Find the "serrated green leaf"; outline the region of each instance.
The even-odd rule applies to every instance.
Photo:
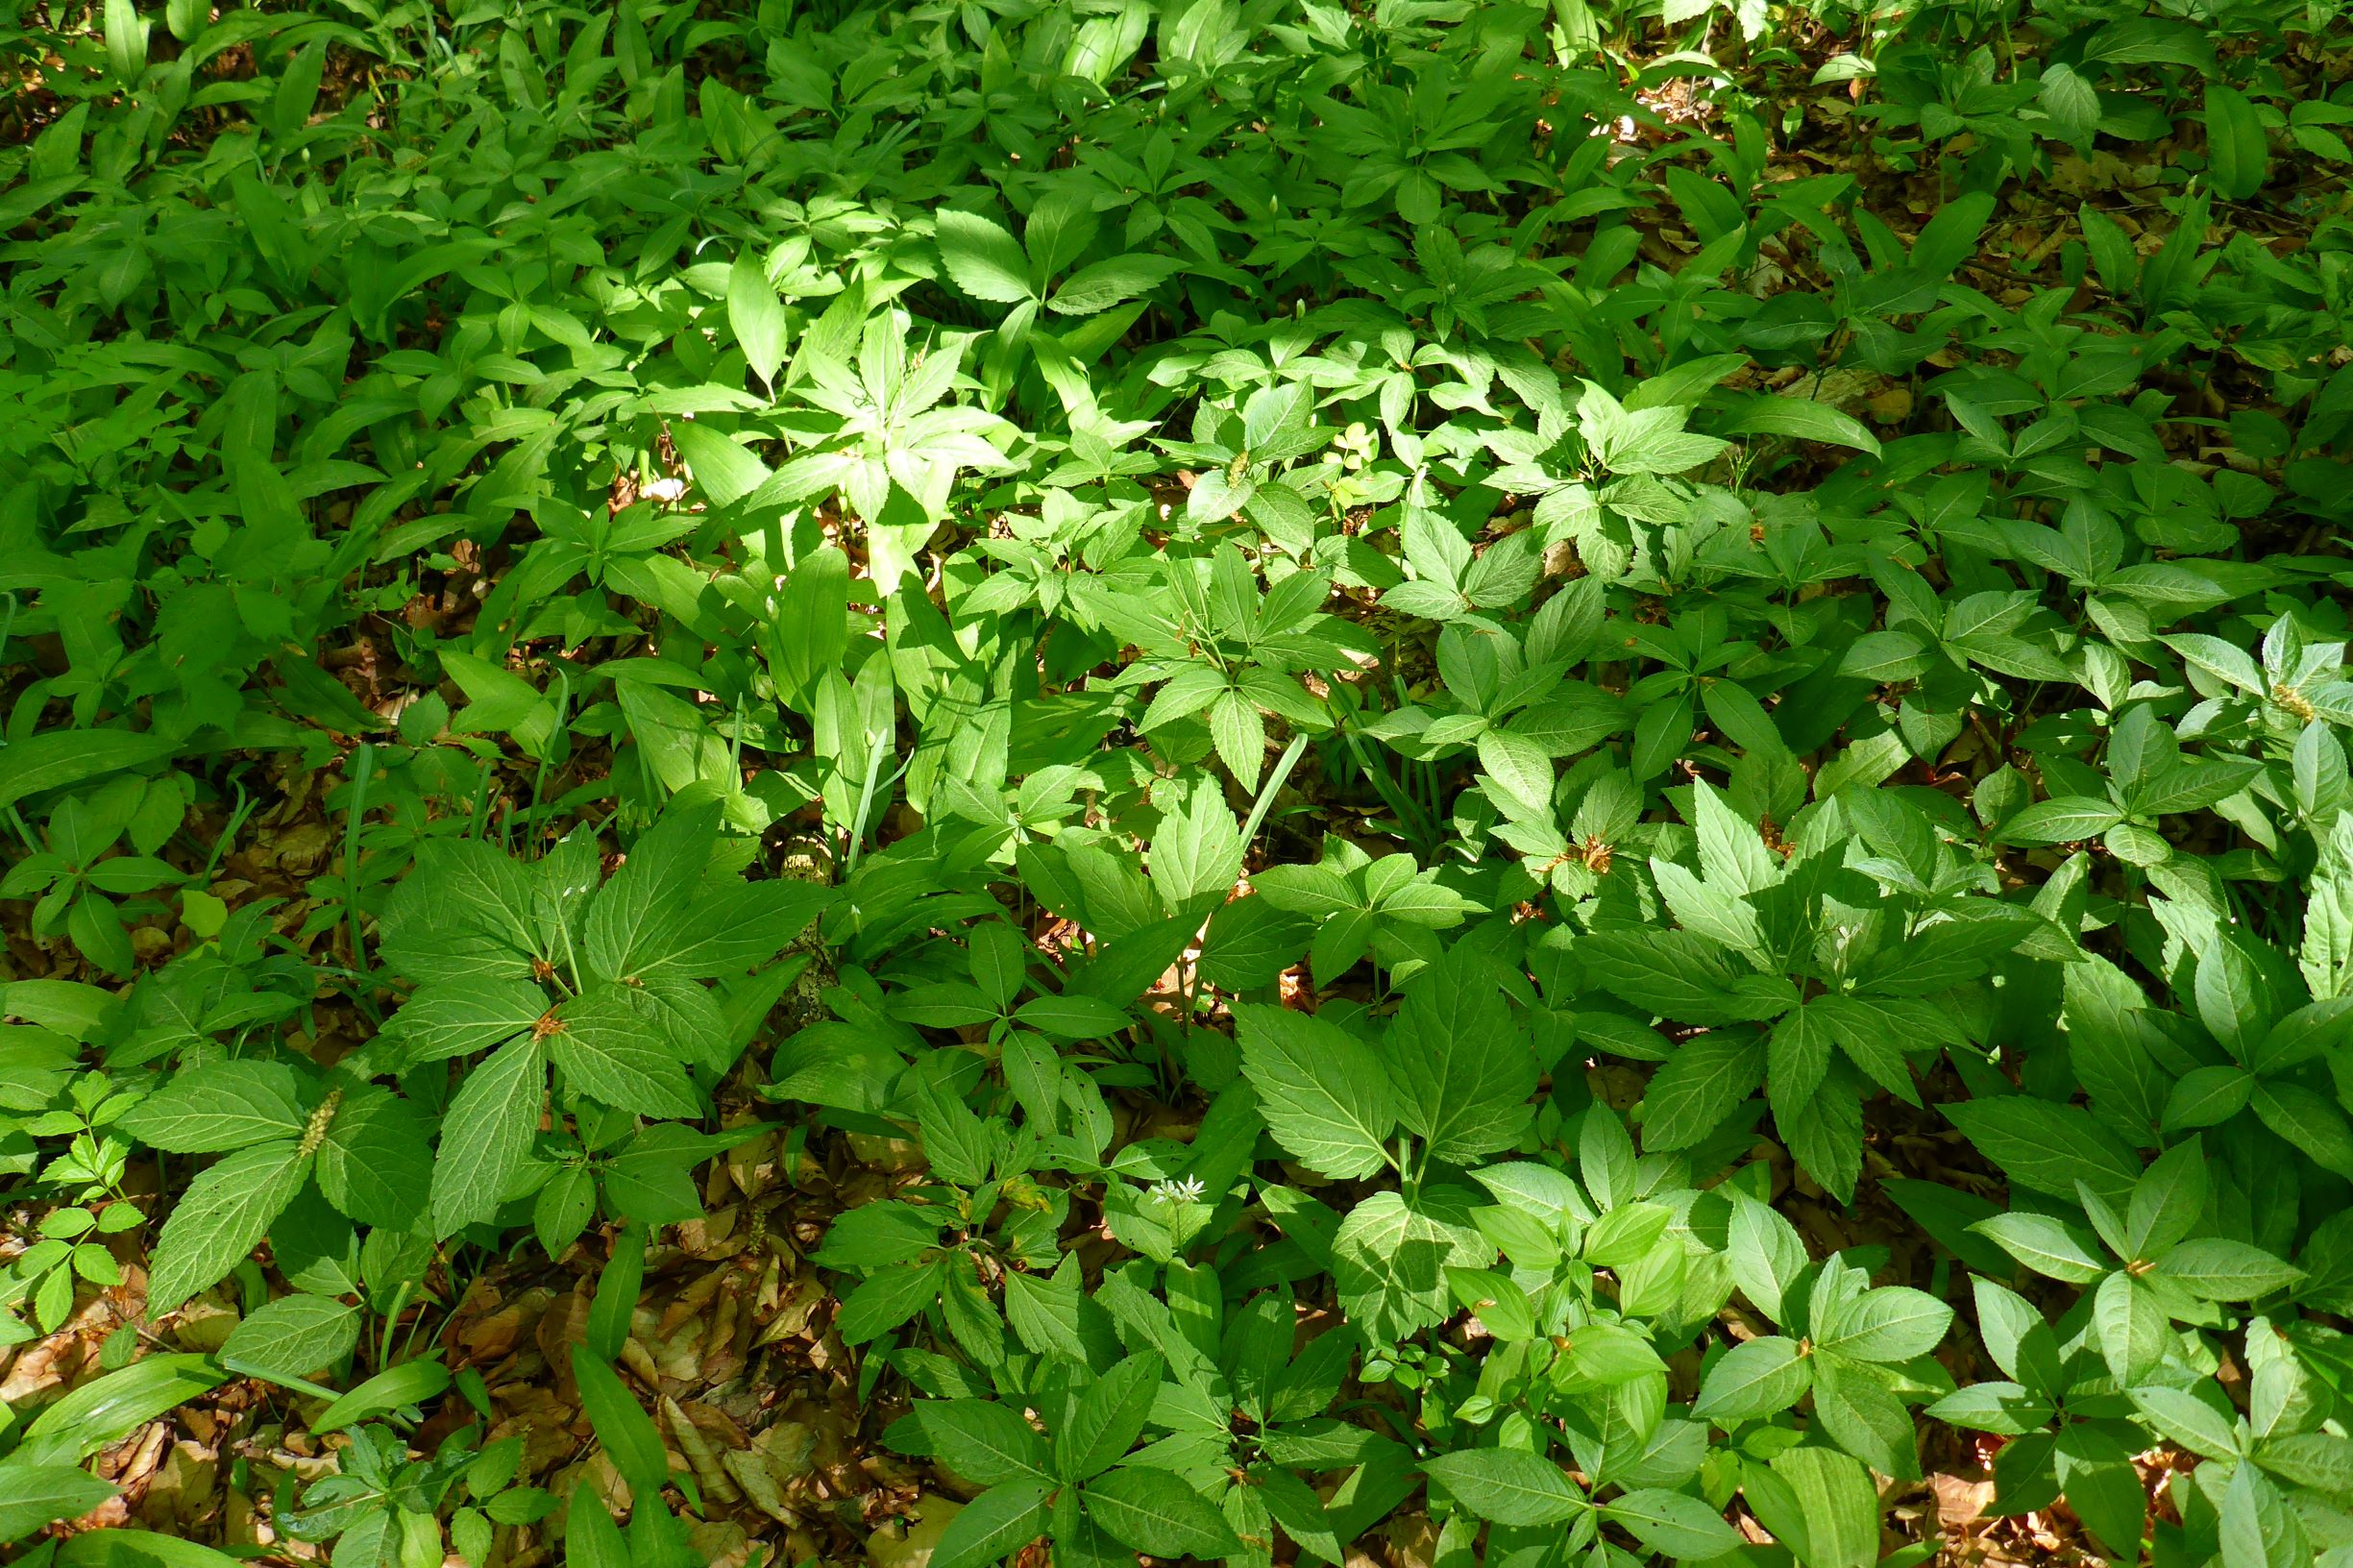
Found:
[[[444,1115],[430,1195],[431,1227],[436,1236],[447,1236],[470,1224],[491,1220],[521,1174],[539,1125],[547,1094],[546,1062],[538,1041],[526,1037],[509,1042],[474,1068],[459,1087]]]
[[[356,1307],[323,1296],[297,1294],[267,1304],[235,1325],[221,1354],[238,1364],[282,1377],[308,1377],[333,1365],[355,1347],[361,1323]]]
[[[1327,1176],[1344,1180],[1367,1176],[1389,1163],[1386,1141],[1397,1121],[1396,1096],[1380,1058],[1361,1041],[1319,1018],[1260,1004],[1241,1004],[1235,1009],[1243,1072],[1259,1096],[1261,1111],[1274,1138],[1294,1159]]]
[[[1091,1480],[1080,1492],[1083,1505],[1095,1524],[1115,1541],[1155,1556],[1224,1557],[1240,1550],[1241,1544],[1210,1501],[1170,1472],[1139,1467],[1110,1471]]]
[[[1591,1507],[1581,1490],[1554,1462],[1520,1449],[1474,1448],[1439,1455],[1424,1462],[1423,1468],[1464,1507],[1481,1517],[1507,1526],[1531,1527],[1562,1524]]]
[[[1029,264],[1019,246],[1000,225],[975,213],[948,209],[938,214],[934,225],[942,258],[957,286],[974,299],[1000,304],[1017,304],[1035,299],[1029,282]]]
[[[291,1202],[308,1176],[312,1160],[296,1141],[281,1139],[228,1155],[195,1177],[179,1199],[158,1237],[150,1271],[149,1311],[159,1315],[224,1277],[260,1243],[274,1218]]]
[[[173,1081],[124,1114],[117,1123],[128,1135],[152,1147],[177,1154],[226,1152],[270,1140],[301,1138],[306,1125],[301,1084],[290,1067],[281,1063],[231,1060],[182,1072]]]

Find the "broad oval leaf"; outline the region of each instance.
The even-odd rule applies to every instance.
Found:
[[[1242,1546],[1216,1507],[1175,1474],[1163,1470],[1136,1467],[1110,1471],[1088,1482],[1081,1492],[1082,1503],[1092,1521],[1114,1540],[1143,1553],[1162,1557],[1191,1556],[1213,1558],[1234,1555]]]
[[[225,1360],[264,1374],[283,1378],[304,1378],[333,1365],[355,1347],[360,1326],[358,1308],[319,1295],[296,1294],[267,1304],[238,1323],[221,1350]]]
[[[1557,1465],[1539,1456],[1520,1449],[1476,1448],[1439,1455],[1424,1462],[1422,1468],[1465,1507],[1481,1517],[1507,1526],[1532,1527],[1561,1524],[1591,1507],[1586,1496]]]

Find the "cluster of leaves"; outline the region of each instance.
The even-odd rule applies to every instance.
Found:
[[[648,1230],[700,1214],[694,1167],[777,1120],[812,1139],[916,1139],[922,1174],[838,1218],[816,1254],[877,1416],[867,1434],[968,1492],[935,1568],[984,1568],[1046,1540],[1056,1561],[1332,1561],[1419,1516],[1433,1562],[1881,1561],[1879,1478],[1920,1480],[1924,1431],[1997,1433],[1996,1511],[2070,1507],[2097,1552],[2181,1568],[2286,1568],[2353,1551],[2353,839],[2349,292],[2344,23],[2322,4],[2043,0],[1919,10],[1289,0],[700,8],[660,1],[222,9],[109,0],[87,29],[0,26],[0,52],[41,89],[0,170],[0,646],[12,955],[0,1005],[0,1174],[31,1231],[0,1274],[0,1348],[57,1330],[96,1291],[128,1292],[151,1333],[202,1294],[239,1313],[216,1350],[158,1350],[127,1322],[81,1387],[0,1421],[0,1542],[103,1503],[92,1454],[235,1376],[311,1400],[336,1473],[281,1492],[272,1517],[350,1563],[487,1562],[555,1527],[511,1439],[409,1447],[430,1410],[491,1402],[416,1331],[496,1259],[618,1236],[572,1379],[631,1503],[628,1525],[576,1497],[560,1521],[570,1561],[670,1568],[699,1500],[620,1372]],[[1792,1195],[1902,1212],[1918,1245],[1808,1245]],[[216,1559],[118,1530],[40,1543],[54,1562]],[[1962,1175],[1907,1162],[1949,1126]]]

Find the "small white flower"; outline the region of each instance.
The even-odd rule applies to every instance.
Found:
[[[1200,1202],[1207,1189],[1198,1178],[1189,1176],[1181,1180],[1163,1180],[1149,1189],[1149,1197],[1173,1207],[1181,1202]]]

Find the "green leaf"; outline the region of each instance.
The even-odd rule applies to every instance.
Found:
[[[638,989],[617,985],[597,986],[560,1008],[560,1027],[547,1037],[548,1053],[570,1088],[611,1106],[651,1115],[692,1118],[702,1109],[675,1051],[665,1047],[663,1014],[655,1000]]]
[[[2189,664],[2251,695],[2267,696],[2269,686],[2257,660],[2238,644],[2199,632],[2163,636],[2159,640],[2183,657]]]
[[[2249,201],[2262,189],[2269,175],[2268,150],[2263,126],[2252,104],[2243,93],[2218,82],[2206,84],[2203,114],[2207,135],[2210,182],[2217,192],[2231,201]]]
[[[1481,768],[1490,791],[1502,796],[1497,803],[1514,817],[1535,816],[1548,812],[1556,777],[1552,760],[1534,740],[1513,733],[1489,727],[1479,735],[1476,745]]]
[[[153,1355],[85,1384],[39,1410],[28,1427],[12,1462],[38,1466],[77,1462],[180,1406],[197,1400],[223,1382],[227,1375],[208,1356],[184,1353]]]
[[[674,427],[674,443],[691,470],[696,488],[717,505],[731,506],[756,492],[772,476],[763,460],[734,439],[704,424],[682,422]],[[475,710],[467,709],[470,720]],[[517,729],[519,741],[524,731]]]
[[[1788,1486],[1808,1546],[1803,1558],[1805,1568],[1874,1568],[1879,1557],[1879,1507],[1877,1495],[1863,1465],[1850,1456],[1823,1447],[1803,1446],[1789,1449],[1771,1459],[1771,1473]]]
[[[1680,406],[1624,408],[1602,387],[1587,380],[1577,406],[1585,440],[1599,453],[1603,466],[1613,475],[1679,474],[1709,462],[1728,448],[1728,442],[1684,430],[1688,410]]]
[[[2250,1301],[2292,1286],[2304,1277],[2303,1271],[2250,1244],[2220,1237],[2202,1237],[2182,1241],[2157,1262],[2151,1273],[2201,1299],[2215,1301]]]
[[[2236,1066],[2220,1065],[2194,1068],[2176,1080],[2168,1095],[2162,1115],[2162,1125],[2168,1133],[2217,1125],[2236,1115],[2248,1105],[2257,1082],[2254,1075]]]
[[[944,264],[957,286],[975,300],[1011,305],[1034,300],[1027,258],[1011,234],[993,221],[974,213],[951,209],[938,212],[934,230]]]
[[[1644,1095],[1643,1130],[1646,1147],[1665,1151],[1693,1147],[1707,1138],[1765,1081],[1767,1046],[1752,1029],[1703,1033],[1684,1042],[1653,1077]]]
[[[1563,1523],[1585,1511],[1590,1506],[1581,1490],[1554,1462],[1521,1449],[1475,1448],[1441,1454],[1424,1462],[1423,1469],[1463,1507],[1481,1517],[1507,1526],[1531,1528]]]
[[[1312,1551],[1323,1562],[1342,1561],[1347,1552],[1334,1525],[1333,1514],[1317,1492],[1293,1471],[1275,1465],[1253,1474],[1274,1522],[1306,1551]]]
[[[178,743],[169,737],[116,729],[50,729],[17,739],[0,749],[0,808],[12,805],[27,796],[70,786],[166,756],[178,749]]]
[[[1703,1560],[1731,1554],[1743,1544],[1742,1536],[1716,1511],[1698,1499],[1679,1492],[1648,1488],[1626,1492],[1603,1507],[1606,1517],[1623,1526],[1651,1550],[1677,1560]]]
[[[1088,1514],[1106,1534],[1134,1550],[1162,1557],[1225,1557],[1241,1550],[1241,1544],[1213,1505],[1171,1472],[1156,1469],[1131,1468],[1111,1471],[1089,1482],[1080,1494]]]
[[[0,1462],[0,1544],[16,1542],[51,1522],[80,1518],[116,1494],[116,1488],[71,1465],[38,1464],[9,1460]]]
[[[1239,897],[1220,907],[1212,918],[1202,947],[1199,974],[1205,982],[1230,992],[1247,992],[1275,982],[1281,973],[1300,958],[1314,931],[1310,922],[1277,908],[1272,901],[1262,896]]]
[[[1729,894],[1744,897],[1778,883],[1782,873],[1753,821],[1737,813],[1720,793],[1702,779],[1693,783],[1692,821],[1698,845],[1700,866],[1707,883]],[[1720,710],[1754,709],[1754,699],[1741,688],[1721,680],[1709,688],[1711,716]],[[1745,743],[1754,749],[1768,749],[1778,745],[1768,721],[1757,709],[1747,723],[1763,730]]]
[[[1953,1319],[1953,1310],[1945,1303],[1910,1287],[1892,1286],[1870,1290],[1845,1303],[1826,1323],[1816,1323],[1813,1338],[1816,1348],[1862,1360],[1893,1363],[1927,1354],[1941,1343]]]
[[[800,554],[778,596],[778,611],[774,624],[775,651],[771,655],[772,669],[792,693],[806,693],[820,676],[837,669],[847,643],[848,561],[842,549],[826,546]]]
[[[2349,1127],[2343,1112],[2316,1091],[2295,1083],[2276,1079],[2257,1081],[2248,1102],[2267,1128],[2301,1151],[2323,1169],[2343,1176],[2353,1176],[2353,1127]]]
[[[1718,422],[1717,430],[1726,435],[1776,435],[1849,447],[1877,455],[1882,449],[1878,440],[1863,423],[1828,404],[1806,397],[1766,394],[1751,399],[1728,418]]]
[[[1095,1040],[1117,1034],[1132,1022],[1126,1010],[1095,996],[1075,992],[1034,997],[1015,1014],[1018,1022],[1061,1041]]]
[[[719,806],[714,803],[673,809],[632,845],[624,865],[591,899],[583,926],[583,958],[594,974],[611,980],[643,975],[677,952],[688,909],[704,881],[713,838],[719,821]],[[705,940],[701,932],[694,932],[689,941]]]
[[[551,1008],[542,987],[527,981],[476,979],[421,988],[387,1024],[383,1035],[403,1042],[407,1063],[430,1063],[493,1048],[529,1028]]]
[[[630,1547],[607,1507],[600,1501],[567,1515],[564,1540],[567,1561],[575,1568],[631,1568],[633,1558]]]
[[[244,1366],[282,1378],[305,1378],[334,1365],[355,1348],[360,1326],[358,1308],[318,1295],[297,1294],[265,1305],[235,1325],[222,1350],[223,1356]]]
[[[1398,1120],[1428,1144],[1432,1158],[1458,1165],[1515,1146],[1532,1115],[1529,1103],[1538,1085],[1535,1057],[1503,998],[1486,962],[1460,947],[1414,977],[1383,1046],[1394,1083]]]
[[[1712,1026],[1777,1015],[1782,1008],[1759,1003],[1735,986],[1736,974],[1726,965],[1718,944],[1685,931],[1609,929],[1589,933],[1581,943],[1588,974],[1613,995],[1651,1014],[1679,1022]]]
[[[2238,943],[2227,939],[2215,941],[2196,960],[2193,993],[2200,1022],[2243,1064],[2258,1048],[2273,1025],[2275,1011],[2271,989],[2254,958]]]
[[[891,1014],[901,1020],[936,1028],[952,1028],[990,1022],[999,1017],[998,1005],[976,987],[951,981],[905,989],[892,1001]]]
[[[546,697],[525,677],[499,664],[449,646],[437,650],[445,672],[467,698],[467,704],[452,722],[451,728],[459,734],[510,734],[527,753],[536,754],[544,748],[552,732],[554,713]]]
[[[135,1529],[117,1527],[77,1534],[61,1544],[53,1560],[58,1568],[235,1568],[242,1559],[214,1548],[179,1536]]]
[[[1311,1169],[1336,1180],[1366,1177],[1389,1163],[1385,1142],[1397,1119],[1396,1098],[1381,1060],[1362,1041],[1318,1017],[1262,1004],[1238,1004],[1235,1009],[1243,1073],[1259,1096],[1261,1111],[1272,1135],[1287,1153]]]
[[[1980,237],[1998,204],[1993,192],[1978,190],[1964,193],[1944,204],[1936,214],[1923,227],[1912,245],[1909,265],[1930,278],[1942,281],[1976,254]]]
[[[1897,1098],[1917,1107],[1921,1101],[1904,1050],[1923,1043],[1920,1018],[1914,1011],[1920,1004],[1883,997],[1834,995],[1822,997],[1806,1010],[1815,1013],[1851,1062]],[[1932,929],[1915,946],[1910,977],[1931,985],[1934,962],[1929,951],[1935,932],[1959,928],[1950,924]],[[1884,979],[1878,983],[1886,989],[1898,989]]]
[[[1784,1293],[1794,1287],[1808,1263],[1806,1249],[1793,1223],[1775,1210],[1744,1192],[1736,1196],[1728,1230],[1727,1262],[1736,1286],[1763,1311],[1777,1322],[1785,1318]]]
[[[1507,1275],[1496,1270],[1450,1267],[1445,1270],[1450,1291],[1458,1304],[1477,1314],[1487,1333],[1498,1340],[1524,1341],[1536,1338],[1536,1326],[1529,1295]]]
[[[1733,1346],[1706,1372],[1691,1413],[1727,1426],[1791,1409],[1810,1385],[1810,1371],[1797,1342],[1777,1335],[1754,1338]]]
[[[599,1273],[586,1320],[583,1342],[591,1354],[606,1361],[616,1360],[625,1348],[644,1278],[646,1259],[645,1232],[639,1226],[625,1227],[615,1241],[610,1255]]]
[[[441,1396],[451,1385],[453,1378],[438,1360],[421,1359],[398,1363],[362,1382],[322,1409],[309,1423],[311,1432],[326,1434],[387,1413],[424,1405]]]
[[[1587,1261],[1601,1267],[1615,1269],[1632,1267],[1654,1252],[1675,1215],[1663,1204],[1621,1200],[1617,1206],[1606,1211],[1587,1229],[1583,1252]]]
[[[229,1059],[178,1074],[173,1081],[121,1115],[117,1125],[143,1144],[174,1154],[227,1152],[269,1140],[302,1137],[307,1120],[301,1107],[302,1088],[292,1068],[281,1063]]]
[[[1855,641],[1843,656],[1837,672],[1842,676],[1884,683],[1915,679],[1930,668],[1932,661],[1926,642],[1905,631],[1883,630],[1866,634]]]
[[[676,916],[663,940],[635,954],[635,971],[646,979],[675,977],[699,979],[744,972],[789,947],[833,901],[833,890],[782,877],[752,883],[727,883],[701,890],[682,916]]]
[[[470,1224],[490,1221],[522,1172],[540,1123],[547,1091],[546,1064],[536,1040],[527,1037],[511,1041],[467,1073],[445,1115],[432,1175],[430,1209],[434,1236],[444,1237]]]
[[[1037,1482],[999,1485],[984,1492],[950,1520],[932,1552],[930,1568],[988,1568],[1018,1551],[1046,1531],[1048,1519],[1048,1488]]]
[[[295,1141],[280,1139],[229,1155],[196,1176],[178,1201],[159,1236],[151,1266],[148,1310],[158,1317],[222,1278],[260,1243],[274,1218],[291,1202],[308,1175],[311,1160]]]
[[[2014,1211],[1977,1222],[1970,1228],[1994,1241],[2025,1266],[2047,1277],[2076,1285],[2089,1284],[2114,1265],[2098,1252],[2095,1243],[2052,1216]]]
[[[1066,1254],[1064,1262],[1051,1277],[1013,1272],[1005,1277],[1005,1310],[1008,1322],[1026,1348],[1041,1354],[1053,1354],[1084,1360],[1090,1353],[1080,1326],[1082,1300],[1072,1256]],[[1066,1471],[1084,1438],[1074,1439],[1067,1430],[1057,1435],[1058,1460]]]
[[[2123,814],[2109,801],[2084,796],[2058,796],[2023,807],[2003,823],[1998,836],[2004,842],[2024,845],[2048,845],[2095,839],[2122,821]]]
[[[2134,1260],[2149,1260],[2161,1257],[2190,1234],[2205,1211],[2210,1184],[2205,1151],[2199,1139],[2194,1137],[2166,1152],[2151,1164],[2135,1185],[2127,1211],[2127,1236]]]
[[[527,871],[494,847],[479,841],[432,839],[419,845],[414,866],[389,899],[380,927],[381,954],[400,972],[419,981],[454,981],[476,978],[521,981],[532,980],[535,890]]]
[[[2353,995],[2339,995],[2295,1009],[2280,1019],[2251,1050],[2246,1062],[2252,1069],[2268,1074],[2283,1073],[2306,1062],[2324,1056],[2353,1034]]]
[[[550,1257],[560,1257],[595,1217],[599,1178],[586,1164],[565,1164],[557,1167],[533,1198],[532,1214],[533,1233]],[[608,1166],[603,1174],[609,1190],[614,1167]],[[634,1216],[635,1211],[616,1201],[616,1206]],[[688,1204],[690,1217],[696,1206]]]
[[[1411,1202],[1396,1191],[1376,1192],[1358,1205],[1340,1226],[1333,1240],[1333,1278],[1344,1312],[1365,1335],[1395,1341],[1441,1320],[1451,1307],[1451,1296],[1444,1270],[1450,1266],[1479,1266],[1493,1258],[1491,1246],[1470,1221],[1471,1194],[1458,1188],[1425,1186]]]
[[[1813,1408],[1818,1424],[1844,1448],[1882,1474],[1907,1481],[1919,1479],[1918,1441],[1913,1418],[1888,1388],[1855,1364],[1838,1356],[1818,1352],[1814,1357]]]
[[[1152,839],[1150,865],[1153,885],[1169,914],[1198,918],[1208,912],[1203,906],[1212,897],[1221,902],[1234,887],[1242,867],[1243,846],[1239,832],[1215,779],[1197,775],[1181,808],[1164,816]]]
[[[881,1271],[856,1287],[844,1302],[835,1323],[846,1343],[862,1344],[895,1329],[940,1299],[942,1285],[942,1265],[936,1262],[917,1263],[913,1262]]]
[[[1861,1172],[1863,1125],[1858,1082],[1842,1064],[1835,1064],[1811,1100],[1796,1117],[1785,1117],[1777,1113],[1777,1128],[1798,1164],[1842,1203],[1851,1202]]]
[[[2072,1201],[2078,1181],[2110,1204],[2124,1206],[2141,1172],[2140,1163],[2084,1111],[2020,1093],[1947,1105],[1944,1113],[1996,1166],[2014,1183]]]
[[[2147,1424],[2165,1440],[2210,1458],[2235,1458],[2241,1452],[2237,1417],[2224,1407],[2218,1389],[2208,1384],[2199,1385],[2210,1397],[2186,1389],[2161,1386],[2132,1388],[2126,1391]]]
[[[1093,1383],[1079,1401],[1066,1429],[1058,1434],[1057,1455],[1066,1479],[1082,1482],[1108,1469],[1133,1447],[1140,1435],[1161,1387],[1164,1364],[1157,1355],[1142,1353],[1122,1360]]]
[[[338,1211],[362,1223],[398,1232],[409,1231],[424,1217],[429,1201],[434,1163],[423,1118],[409,1102],[373,1085],[346,1089],[318,1146],[315,1172],[320,1190]]]
[[[669,1476],[668,1459],[653,1420],[631,1394],[612,1367],[577,1344],[572,1350],[572,1364],[578,1389],[580,1406],[618,1473],[629,1483],[634,1498],[647,1504],[657,1498]]]
[[[1924,1414],[1951,1425],[2016,1437],[2039,1431],[2047,1425],[2056,1410],[2050,1401],[2010,1382],[1982,1382],[1968,1385],[1925,1408]]]
[[[2167,1312],[2149,1290],[2121,1270],[2103,1277],[2095,1294],[2093,1321],[2103,1357],[2119,1383],[2129,1384],[2155,1371],[2172,1335]]]
[[[1131,254],[1091,264],[1069,275],[1047,301],[1048,309],[1066,315],[1092,315],[1151,289],[1184,265],[1174,257]]]
[[[939,1244],[939,1228],[948,1214],[934,1208],[917,1208],[911,1203],[868,1203],[837,1216],[826,1230],[826,1244],[811,1256],[830,1269],[880,1269],[920,1258]]]
[[[788,328],[784,307],[773,287],[769,283],[763,262],[749,247],[740,252],[729,271],[726,300],[727,321],[754,374],[773,389],[776,371],[785,357]]]
[[[2255,1450],[2254,1458],[2265,1469],[2299,1484],[2341,1495],[2353,1491],[2353,1440],[2317,1431],[2266,1438]]]
[[[1050,1480],[1047,1444],[1017,1411],[991,1400],[927,1400],[918,1405],[916,1412],[933,1453],[950,1463],[957,1473],[983,1486],[1010,1482]]]

